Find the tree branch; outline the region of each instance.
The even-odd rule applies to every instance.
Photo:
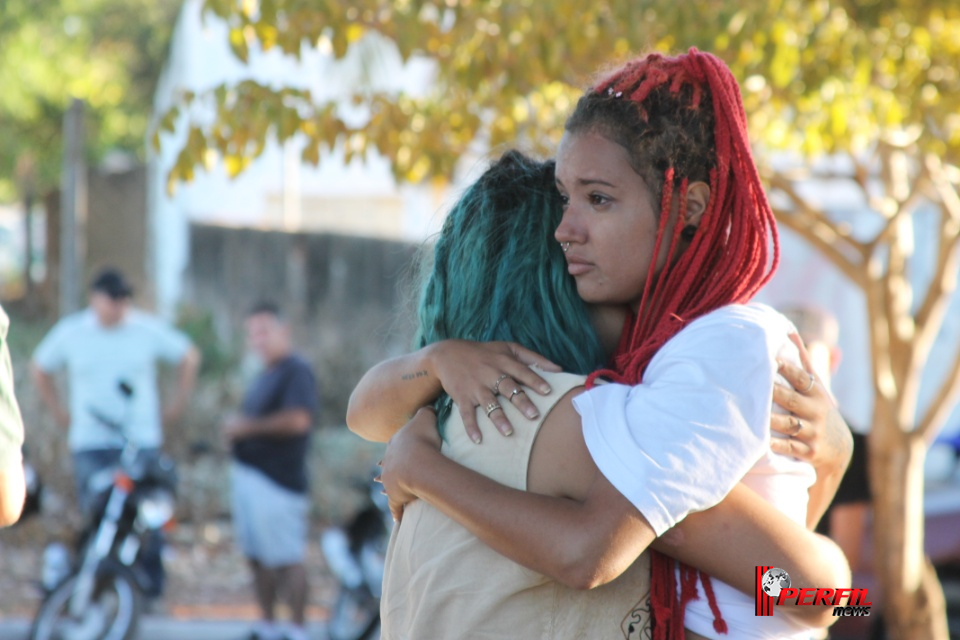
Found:
[[[821,211],[808,203],[803,197],[798,194],[789,180],[773,172],[768,174],[767,179],[772,188],[778,189],[786,195],[799,213],[791,213],[778,209],[774,209],[777,219],[783,224],[803,237],[827,257],[853,282],[862,288],[866,286],[866,276],[863,269],[867,255],[863,244],[857,241],[847,232],[842,230]],[[850,258],[839,247],[841,246],[857,255],[856,260]]]
[[[871,357],[873,363],[872,370],[875,391],[879,402],[894,404],[893,400],[898,396],[890,355],[890,319],[884,314],[884,304],[885,289],[880,279],[868,280],[863,289],[866,297]],[[896,422],[900,425],[899,416]]]
[[[855,155],[851,154],[850,159],[854,166],[854,170],[852,178],[860,187],[864,195],[865,200],[869,200],[869,190],[868,183],[870,174],[869,169],[865,163],[859,161]]]
[[[920,333],[939,330],[940,322],[933,320],[944,314],[949,295],[956,289],[960,239],[960,200],[949,182],[944,179],[938,161],[929,159],[926,163],[930,181],[940,196],[941,223],[936,264],[933,277],[926,293],[924,300],[916,314],[916,323]],[[951,212],[951,205],[944,196],[952,196],[957,211]]]
[[[941,385],[918,425],[917,429],[927,443],[930,443],[952,410],[957,399],[960,394],[960,346],[954,356],[953,365]]]
[[[881,231],[866,245],[868,253],[873,253],[876,249],[877,245],[887,239],[893,239],[898,235],[894,230],[895,226],[905,217],[911,215],[924,198],[923,188],[927,178],[922,173],[911,185],[909,196],[902,202],[898,202],[897,210],[891,216],[886,218],[886,223]]]
[[[940,159],[933,154],[926,154],[924,158],[924,165],[939,196],[945,212],[954,222],[960,224],[960,196],[948,177]]]
[[[960,199],[955,188],[947,177],[940,159],[932,154],[927,154],[924,159],[924,165],[933,186],[940,198],[940,229],[937,259],[934,274],[923,302],[916,315],[917,333],[915,340],[931,346],[940,328],[951,297],[957,286],[957,274],[960,267]],[[926,441],[930,441],[949,414],[960,391],[960,347],[958,347],[951,369],[928,408],[917,428]]]

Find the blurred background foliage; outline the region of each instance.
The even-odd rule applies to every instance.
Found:
[[[0,202],[13,200],[27,188],[41,194],[59,184],[63,115],[73,97],[87,102],[88,158],[99,161],[108,151],[122,151],[141,158],[145,155],[145,141],[156,82],[167,56],[170,38],[182,0],[1,0],[0,5],[0,197]]]
[[[670,0],[558,0],[547,3],[530,0],[359,0],[352,2],[305,0],[206,0],[205,9],[229,23],[231,49],[242,62],[255,50],[278,49],[295,58],[312,45],[341,59],[352,45],[372,31],[391,39],[404,59],[420,56],[436,61],[436,83],[426,95],[381,92],[357,85],[352,100],[368,114],[364,123],[348,122],[334,104],[318,101],[305,89],[265,86],[252,80],[215,87],[203,95],[182,94],[179,105],[167,113],[153,142],[159,144],[163,127],[172,131],[182,112],[189,114],[190,133],[170,176],[172,184],[192,177],[195,167],[219,158],[234,176],[263,150],[266,140],[306,136],[303,160],[316,165],[322,151],[343,143],[350,159],[374,148],[391,161],[397,179],[414,182],[449,177],[458,158],[477,140],[492,146],[519,143],[549,155],[556,147],[565,117],[594,72],[645,50],[676,51],[693,45],[723,57],[741,82],[753,139],[768,148],[791,150],[809,156],[840,151],[864,152],[880,140],[910,138],[949,162],[957,162],[960,138],[960,4],[919,0],[692,0],[680,3]]]

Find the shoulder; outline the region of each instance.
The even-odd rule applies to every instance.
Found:
[[[317,390],[317,380],[313,368],[305,358],[297,354],[292,354],[279,363],[275,369],[281,383],[289,389],[316,395]]]
[[[126,322],[129,326],[150,331],[175,331],[176,329],[168,322],[160,317],[139,309],[133,308],[127,312]]]
[[[757,305],[728,305],[693,320],[665,344],[652,359],[644,377],[644,382],[660,385],[678,385],[682,388],[713,389],[718,392],[736,395],[752,395],[752,391],[764,396],[764,402],[769,405],[770,400],[766,386],[772,385],[778,366],[777,360],[785,346],[789,344],[789,322],[779,314],[768,307]]]
[[[760,303],[736,304],[723,306],[692,321],[681,333],[690,329],[702,329],[709,328],[715,330],[726,328],[733,330],[748,330],[755,329],[766,332],[787,332],[792,326],[788,319],[770,306]]]
[[[58,320],[51,329],[47,336],[58,336],[69,337],[70,334],[92,330],[96,328],[96,320],[91,310],[87,309],[67,315]]]
[[[96,326],[96,318],[93,311],[88,308],[67,315],[58,320],[53,329],[62,328],[92,328]]]
[[[665,344],[663,352],[695,350],[706,356],[712,354],[746,355],[753,352],[776,354],[794,329],[792,324],[781,314],[767,305],[753,303],[745,305],[728,305],[706,314],[692,321]]]
[[[313,367],[302,355],[296,354],[292,354],[285,359],[281,366],[286,370],[298,375],[304,375],[314,377]]]
[[[160,344],[173,349],[178,353],[189,346],[190,340],[185,333],[164,318],[160,317],[139,309],[131,309],[125,320],[128,329],[146,338],[151,338]]]
[[[556,372],[548,371],[535,367],[531,367],[534,371],[549,384],[554,392],[558,389],[564,389],[560,392],[560,396],[570,389],[584,384],[587,376],[579,374],[564,372]]]

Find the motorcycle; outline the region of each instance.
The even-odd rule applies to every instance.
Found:
[[[173,519],[175,504],[176,471],[172,460],[164,455],[142,450],[125,435],[123,423],[113,421],[91,410],[96,419],[116,433],[124,445],[116,468],[106,468],[91,476],[89,484],[96,498],[85,517],[85,524],[79,536],[73,563],[64,547],[49,547],[44,554],[43,586],[47,592],[34,619],[29,636],[29,640],[130,640],[135,638],[143,605],[143,594],[151,592],[151,581],[138,562],[141,550],[151,541],[158,539],[160,533]],[[119,383],[120,390],[129,405],[134,390],[127,383]]]
[[[327,627],[329,640],[375,640],[380,636],[380,603],[386,550],[393,523],[386,496],[382,494],[382,486],[372,480],[359,486],[368,496],[365,506],[346,526],[327,529],[321,536],[321,549],[327,564],[340,586],[338,597],[331,611]]]

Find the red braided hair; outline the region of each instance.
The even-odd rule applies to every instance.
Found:
[[[717,57],[691,48],[687,54],[674,57],[653,54],[628,62],[585,94],[566,128],[572,132],[593,126],[617,131],[612,139],[626,146],[648,147],[646,152],[627,149],[632,158],[645,154],[643,167],[634,166],[652,188],[662,182],[660,220],[653,256],[636,315],[629,319],[610,370],[596,371],[587,380],[590,387],[599,375],[628,384],[638,384],[654,354],[688,322],[728,304],[745,303],[770,279],[780,259],[776,224],[751,153],[739,87],[729,68]],[[655,640],[684,638],[683,617],[687,602],[695,597],[698,572],[715,617],[714,628],[722,634],[727,630],[716,603],[708,576],[681,565],[680,595],[675,581],[673,560],[653,552],[652,599]],[[677,256],[686,207],[687,187],[692,179],[708,181],[711,191],[707,208],[689,246]],[[693,131],[712,122],[712,130],[704,134],[713,153],[711,158],[687,157],[710,155],[705,149],[687,143],[687,150],[664,150],[672,144],[663,128],[671,126]],[[613,103],[620,103],[614,109],[636,109],[633,119],[645,131],[635,134],[595,114]],[[667,263],[655,277],[655,262],[666,236],[670,239]],[[674,197],[678,197],[680,215],[667,236],[667,228]],[[623,141],[624,133],[635,140]]]

